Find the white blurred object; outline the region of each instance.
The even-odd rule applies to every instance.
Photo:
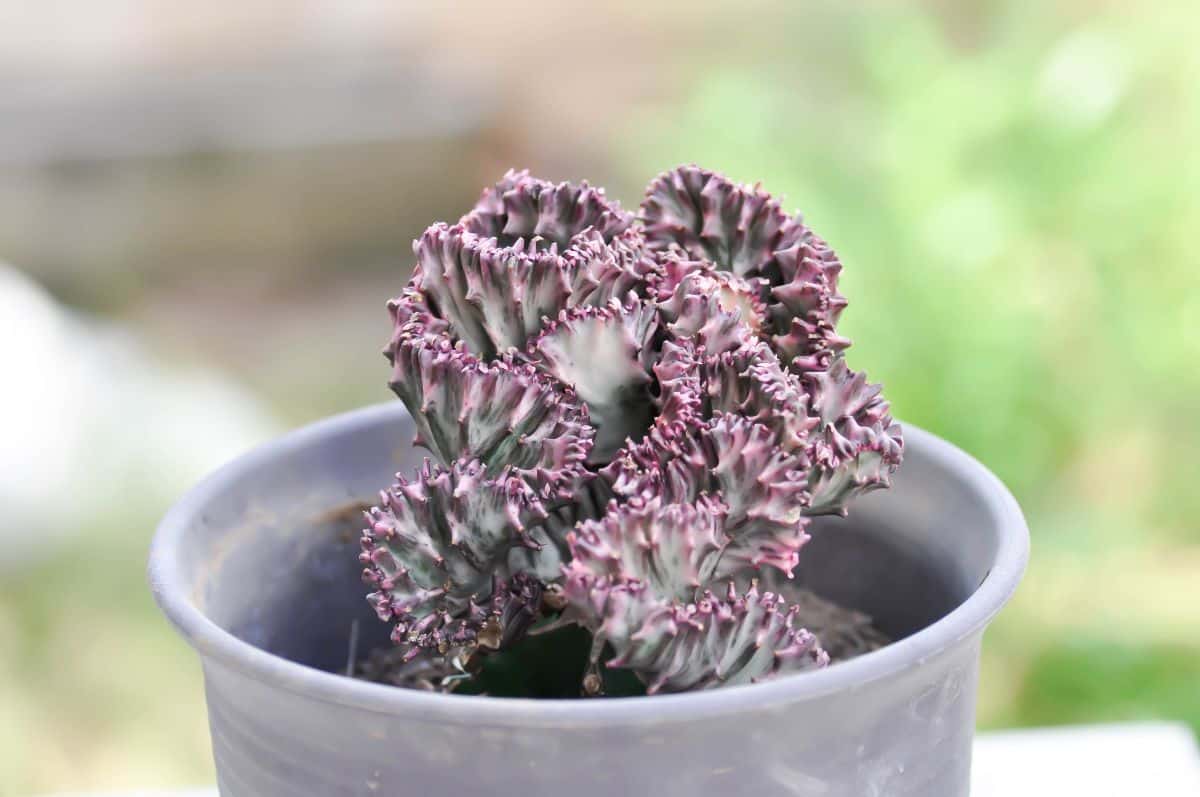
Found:
[[[1197,797],[1200,793],[1200,756],[1189,728],[1175,723],[1139,723],[1006,731],[981,734],[976,741],[972,769],[972,797],[1027,797],[1079,795],[1090,797],[1124,797],[1135,795],[1150,797]]]
[[[86,320],[57,305],[49,295],[26,276],[0,262],[0,448],[0,569],[51,554],[54,545],[123,510],[125,506],[165,503],[214,466],[274,433],[279,426],[262,404],[216,371],[162,364],[143,349],[132,335],[115,325]]]

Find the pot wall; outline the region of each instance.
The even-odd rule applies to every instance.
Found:
[[[876,681],[858,690],[750,708],[721,716],[637,717],[597,726],[573,726],[567,717],[530,728],[501,722],[470,724],[349,707],[278,689],[212,662],[205,665],[205,681],[221,795],[241,797],[252,795],[440,795],[470,797],[489,795],[654,795],[661,797],[776,795],[879,797],[967,795],[968,789],[979,639],[972,638],[894,679]]]
[[[845,797],[967,795],[979,649],[984,626],[1014,590],[1027,556],[1027,533],[1011,495],[974,460],[924,432],[906,426],[907,456],[892,490],[869,495],[852,507],[851,519],[823,521],[803,557],[798,581],[835,600],[871,612],[897,641],[880,651],[829,668],[763,684],[694,694],[583,701],[546,701],[433,695],[354,681],[325,671],[345,667],[351,626],[357,621],[360,651],[385,639],[387,630],[367,608],[357,573],[357,501],[370,500],[392,471],[412,469],[423,456],[409,446],[411,423],[398,403],[351,413],[299,431],[238,460],[195,489],[164,520],[151,555],[151,581],[163,609],[201,654],[221,794],[225,797],[378,795],[659,795],[663,797],[746,794]]]

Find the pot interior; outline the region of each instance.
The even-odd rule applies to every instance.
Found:
[[[363,422],[319,425],[274,456],[263,455],[240,467],[236,463],[221,489],[210,497],[181,551],[197,606],[216,624],[247,643],[295,662],[328,671],[346,671],[354,635],[355,656],[387,643],[388,630],[367,605],[357,557],[362,508],[388,482],[391,472],[415,470],[424,453],[411,447],[411,422],[398,407],[362,414]],[[850,518],[818,518],[793,582],[835,603],[867,613],[888,637],[899,640],[931,624],[959,605],[979,586],[995,559],[998,530],[964,475],[951,472],[930,451],[931,437],[923,434],[909,436],[905,460],[892,489],[862,497],[851,506]]]

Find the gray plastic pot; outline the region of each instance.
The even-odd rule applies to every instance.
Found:
[[[398,402],[342,415],[294,432],[233,462],[192,490],[165,516],[153,544],[148,574],[162,610],[201,656],[220,792],[225,797],[379,795],[502,795],[707,797],[711,795],[805,795],[839,797],[967,795],[979,651],[984,628],[1013,592],[1027,562],[1029,533],[1010,493],[977,460],[914,426],[906,426],[907,456],[893,487],[855,502],[849,519],[822,520],[805,550],[797,580],[832,600],[866,611],[897,641],[881,650],[821,670],[754,685],[680,695],[582,700],[532,700],[433,694],[362,682],[335,673],[345,668],[351,627],[358,621],[360,651],[385,640],[387,631],[366,606],[356,558],[360,502],[371,500],[394,472],[416,467],[424,454],[411,446],[412,423]]]

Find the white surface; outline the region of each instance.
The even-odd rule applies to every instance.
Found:
[[[1072,727],[999,732],[979,735],[976,742],[972,769],[973,797],[1065,797],[1072,795],[1095,797],[1200,797],[1200,756],[1189,728],[1178,724],[1150,723],[1143,724]]]
[[[1087,726],[985,733],[977,737],[973,762],[972,797],[1192,797],[1200,797],[1200,753],[1188,727],[1170,723]],[[216,797],[216,790],[201,789],[181,791],[145,791],[60,797]]]

